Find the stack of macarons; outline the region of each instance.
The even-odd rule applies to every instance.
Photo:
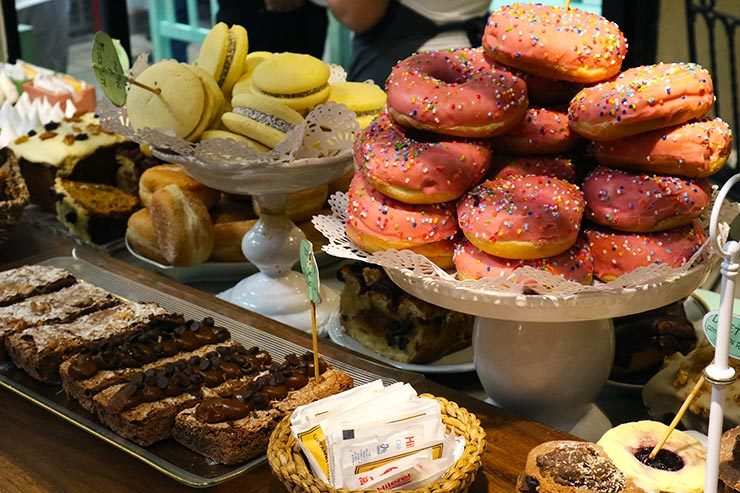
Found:
[[[725,164],[731,148],[730,128],[719,119],[703,119],[714,101],[710,74],[696,64],[667,64],[620,71],[628,45],[617,25],[600,16],[575,9],[514,3],[491,14],[483,39],[483,48],[417,54],[397,63],[386,83],[388,113],[375,120],[355,141],[355,162],[360,173],[350,187],[346,229],[348,237],[363,250],[409,249],[422,253],[444,268],[456,268],[459,279],[506,276],[519,267],[528,266],[560,275],[572,281],[589,285],[595,277],[607,282],[639,267],[654,264],[681,265],[697,251],[706,236],[695,220],[712,200],[706,178]],[[594,161],[599,162],[582,183],[572,160]]]

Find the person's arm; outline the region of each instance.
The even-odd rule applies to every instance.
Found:
[[[328,6],[331,12],[337,20],[351,30],[357,33],[361,33],[367,31],[380,21],[387,9],[390,0],[328,0]]]

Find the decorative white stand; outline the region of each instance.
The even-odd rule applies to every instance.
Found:
[[[259,269],[258,273],[251,275],[218,296],[225,300],[310,333],[310,309],[304,277],[291,269],[299,260],[299,244],[306,237],[285,214],[289,194],[329,183],[345,175],[353,165],[351,150],[330,158],[313,158],[259,167],[233,170],[226,166],[217,170],[201,165],[197,160],[155,151],[156,156],[168,162],[175,162],[182,165],[195,179],[209,187],[228,193],[253,196],[260,206],[261,217],[242,240],[242,250],[246,258]],[[321,328],[338,309],[339,297],[335,290],[322,285],[321,292],[322,303],[317,307],[317,325]]]
[[[723,425],[726,386],[733,384],[737,377],[734,369],[728,365],[729,355],[730,329],[732,325],[735,287],[735,278],[740,268],[737,261],[740,254],[740,243],[733,241],[722,242],[719,228],[720,205],[730,190],[740,179],[740,173],[729,179],[720,190],[712,212],[710,223],[710,241],[717,252],[723,259],[721,268],[722,280],[715,357],[713,363],[704,370],[704,377],[713,385],[710,408],[705,486],[704,493],[716,493],[718,485],[720,448]]]

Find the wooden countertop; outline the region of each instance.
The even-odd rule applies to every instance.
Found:
[[[9,493],[64,492],[84,493],[151,492],[159,493],[189,491],[188,487],[168,478],[144,464],[6,390],[0,390],[0,491]],[[392,369],[382,369],[381,372],[398,379],[412,382],[417,391],[443,396],[458,403],[478,416],[487,433],[487,448],[483,457],[483,466],[470,491],[477,492],[493,491],[497,492],[512,491],[518,474],[523,470],[527,454],[531,448],[545,441],[572,437],[565,433],[519,418],[476,399],[424,379],[416,374],[405,374]],[[85,259],[105,268],[211,309],[307,347],[311,344],[309,335],[222,301],[196,290],[105,256],[84,249],[79,252]],[[19,225],[9,241],[0,247],[0,263],[3,269],[51,257],[71,254],[72,246],[59,238],[47,235],[29,226]],[[277,492],[286,490],[272,475],[267,464],[226,483],[209,489],[214,492]],[[322,353],[358,366],[373,365],[362,357],[326,341],[322,343]]]

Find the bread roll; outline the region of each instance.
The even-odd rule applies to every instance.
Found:
[[[181,190],[191,193],[199,199],[209,209],[215,206],[219,201],[221,193],[205,186],[188,175],[180,165],[166,164],[150,168],[142,174],[139,183],[139,193],[142,204],[146,207],[150,206],[152,194],[162,188],[172,184],[179,186]]]
[[[181,189],[176,185],[172,184],[159,189],[151,195],[150,208],[153,223],[157,238],[157,243],[169,265],[186,266],[195,265],[206,261],[211,255],[214,245],[214,229],[206,206],[194,195]]]
[[[215,244],[211,256],[209,260],[216,262],[246,262],[246,258],[243,256],[241,245],[243,237],[255,224],[257,220],[247,220],[227,222],[216,224],[214,226]]]
[[[126,239],[130,247],[137,253],[149,259],[162,264],[168,264],[167,260],[163,255],[157,243],[156,231],[152,222],[151,212],[147,209],[141,209],[130,216],[127,226]]]

